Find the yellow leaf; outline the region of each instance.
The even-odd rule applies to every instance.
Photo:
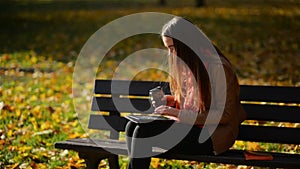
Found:
[[[31,57],[31,61],[33,64],[37,63],[37,57],[33,56]]]
[[[32,113],[35,115],[39,115],[41,111],[41,106],[38,105],[36,106],[32,109]]]
[[[34,102],[38,100],[38,97],[36,95],[32,95],[29,100],[29,101]]]
[[[7,134],[8,137],[12,137],[13,133],[12,129],[11,131],[10,129]]]
[[[16,111],[16,117],[20,117],[21,113],[21,111],[22,110],[18,109]]]
[[[37,163],[36,165],[36,169],[47,169],[48,168],[46,164],[41,163]]]
[[[33,117],[32,116],[29,120],[32,124],[35,131],[38,130],[38,123],[37,123],[35,118]]]
[[[234,147],[241,148],[245,148],[245,146],[246,146],[244,141],[235,141]]]
[[[43,123],[42,123],[40,128],[42,129],[40,130],[46,130],[51,129],[52,125],[51,122],[47,121]]]
[[[250,150],[259,150],[260,148],[259,144],[255,142],[248,142],[247,145],[247,149]]]
[[[30,155],[27,153],[22,153],[22,155],[21,153],[22,157],[28,157]]]
[[[46,94],[44,93],[43,92],[40,96],[41,101],[44,101],[46,98]]]
[[[79,138],[83,135],[82,134],[76,133],[72,134],[71,134],[67,137],[70,139]]]
[[[56,112],[51,115],[52,119],[53,120],[58,123],[58,122],[62,121],[60,119],[61,116],[57,113]]]
[[[19,163],[18,163],[8,166],[8,168],[13,169],[17,168],[19,165]]]
[[[24,92],[24,90],[25,90],[23,86],[20,85],[15,87],[16,92]]]
[[[158,168],[158,167],[160,163],[159,164],[160,160],[159,158],[152,158],[151,161],[151,166],[154,168]]]
[[[48,89],[46,93],[46,94],[48,97],[53,95],[54,93],[55,92],[51,89]]]
[[[26,152],[31,150],[33,148],[30,146],[20,146],[19,148],[19,152],[21,152],[22,153],[24,157],[30,155],[27,153]]]

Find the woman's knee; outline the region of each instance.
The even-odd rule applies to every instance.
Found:
[[[130,121],[126,124],[125,130],[126,134],[126,136],[128,136],[132,137],[132,136],[137,125],[134,123]]]

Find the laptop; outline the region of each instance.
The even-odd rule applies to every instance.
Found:
[[[138,124],[142,123],[146,123],[161,122],[174,122],[175,120],[168,116],[159,115],[151,114],[130,114],[132,115],[125,116],[125,118],[135,123],[139,123]]]

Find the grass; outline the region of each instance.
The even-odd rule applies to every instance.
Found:
[[[1,64],[11,65],[15,63],[15,59],[21,59],[30,54],[31,58],[37,57],[38,59],[26,60],[18,62],[21,66],[32,66],[45,65],[42,67],[46,68],[46,63],[50,66],[56,65],[56,70],[52,72],[43,73],[37,70],[34,74],[29,73],[19,72],[13,69],[1,72],[1,85],[0,89],[2,106],[1,108],[0,127],[1,142],[0,165],[8,168],[16,166],[27,166],[44,168],[48,168],[52,166],[67,166],[68,158],[77,156],[73,153],[69,155],[61,156],[61,152],[55,150],[53,145],[57,141],[69,138],[83,136],[84,134],[78,122],[73,109],[71,97],[71,83],[72,69],[66,65],[49,60],[44,60],[43,57],[38,57],[34,53],[18,53],[10,55],[6,54],[1,56]]]
[[[20,1],[1,4],[0,20],[1,24],[0,35],[0,145],[0,168],[83,168],[84,164],[75,152],[55,149],[54,145],[55,141],[86,136],[77,119],[72,100],[72,74],[76,58],[82,46],[92,34],[102,26],[113,20],[128,14],[139,12],[150,11],[164,12],[186,17],[196,23],[219,48],[223,50],[236,67],[241,84],[259,84],[300,86],[299,42],[300,6],[298,1],[276,0],[253,1],[246,0],[242,1],[232,0],[227,1],[215,0],[207,1],[207,6],[203,8],[193,8],[193,1],[187,1],[183,4],[175,4],[173,0],[168,1],[167,7],[157,6],[154,0],[147,3],[140,0],[136,0],[122,5],[117,0],[108,5],[108,1],[100,2],[91,2],[84,4],[69,2],[60,3],[55,1],[41,2]],[[111,78],[113,69],[125,57],[135,51],[152,47],[161,49],[161,43],[159,37],[150,35],[141,35],[126,39],[114,46],[106,56],[106,61],[100,66],[98,76],[104,78]],[[174,160],[170,161],[155,159],[151,161],[153,168],[250,168],[249,167],[181,161]],[[299,146],[236,142],[235,148],[265,149],[275,151],[288,151],[299,153]],[[162,79],[166,77],[158,72],[144,72],[135,77],[146,80],[157,80],[158,76]],[[21,68],[32,68],[36,71],[32,73],[17,71]],[[124,169],[127,162],[126,156],[119,160]],[[102,161],[102,168],[107,168],[106,161]],[[132,72],[137,71],[128,67]]]

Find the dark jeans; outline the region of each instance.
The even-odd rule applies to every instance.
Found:
[[[196,126],[193,126],[180,123],[153,123],[137,124],[132,122],[128,122],[126,126],[126,138],[128,150],[130,161],[128,167],[130,169],[148,169],[151,161],[151,156],[155,155],[157,154],[152,153],[152,147],[158,147],[168,150],[164,153],[173,152],[177,152],[183,154],[192,154],[196,155],[205,154],[213,154],[212,142],[206,130]],[[201,131],[205,132],[208,139],[205,142],[201,143],[198,141]]]

